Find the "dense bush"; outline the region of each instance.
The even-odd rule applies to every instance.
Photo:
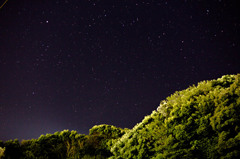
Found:
[[[108,144],[108,142],[111,143],[118,138],[119,138],[124,134],[126,130],[121,129],[114,126],[106,125],[99,125],[93,127],[90,131],[89,135],[78,134],[76,131],[63,130],[63,131],[52,134],[41,135],[38,139],[23,140],[20,144],[18,140],[11,140],[4,142],[0,141],[0,159],[61,159],[72,159],[93,158],[100,159],[107,158],[113,155],[110,151]]]
[[[160,106],[150,115],[145,117],[143,121],[138,124],[115,143],[111,148],[111,150],[115,157],[111,158],[194,158],[236,158],[240,156],[240,86],[240,74],[236,75],[226,75],[219,79],[210,81],[204,81],[195,86],[189,87],[188,89],[175,93],[160,103]]]

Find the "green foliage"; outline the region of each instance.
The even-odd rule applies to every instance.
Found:
[[[138,124],[124,135],[110,148],[115,157],[126,158],[208,158],[236,158],[240,156],[240,116],[240,74],[236,75],[227,75],[216,80],[199,82],[198,86],[192,86],[185,90],[176,92],[165,100],[162,101],[156,111],[155,111],[150,115],[145,117],[142,122]]]
[[[240,154],[240,74],[236,75],[227,75],[216,80],[200,82],[197,86],[192,86],[182,91],[176,92],[162,101],[156,111],[153,111],[152,114],[145,117],[142,122],[137,124],[131,130],[118,128],[114,126],[104,124],[95,126],[89,130],[89,135],[78,134],[76,131],[65,130],[51,134],[42,135],[37,139],[23,140],[20,145],[18,140],[11,140],[4,142],[0,141],[0,159],[89,159],[87,158],[103,159],[107,158],[112,159],[135,159],[152,158],[156,159],[173,158],[235,158],[239,158]]]
[[[108,125],[98,125],[100,126],[95,126],[90,130],[90,134],[88,135],[79,134],[75,131],[64,130],[60,132],[55,132],[54,134],[50,134],[42,135],[37,139],[26,140],[22,140],[20,145],[18,140],[10,140],[6,142],[0,142],[0,158],[3,159],[47,159],[75,159],[90,158],[103,159],[112,156],[110,149],[106,144],[111,141],[121,137],[125,132],[123,129]]]
[[[2,159],[4,156],[5,148],[0,147],[0,159]]]
[[[22,156],[22,153],[20,145],[18,140],[16,139],[14,140],[9,140],[4,143],[4,157],[2,157],[3,159],[6,158],[12,159],[19,158],[19,156]]]
[[[50,134],[42,135],[37,139],[28,140],[24,140],[21,142],[21,146],[23,153],[23,158],[40,158],[48,159],[55,158],[66,158],[66,147],[63,140],[60,135],[59,136],[56,132],[55,134]]]

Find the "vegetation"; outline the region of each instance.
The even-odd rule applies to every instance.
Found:
[[[94,158],[98,159],[107,158],[112,155],[107,145],[112,142],[110,141],[120,137],[127,131],[122,129],[114,126],[106,125],[100,125],[98,126],[94,126],[90,131],[89,135],[78,134],[76,131],[63,130],[63,131],[52,134],[41,135],[38,139],[24,140],[19,143],[18,140],[10,140],[4,143],[0,141],[0,159],[37,159],[80,159]]]
[[[79,134],[75,131],[66,130],[52,134],[41,135],[38,139],[24,140],[20,143],[16,140],[10,140],[6,142],[0,142],[0,158],[5,159],[5,158],[16,159],[14,158],[27,159],[35,158],[42,159],[56,159],[67,158],[72,159],[85,158],[83,159],[92,158],[131,159],[152,158],[160,159],[163,158],[238,158],[240,154],[240,74],[236,75],[227,75],[216,80],[200,82],[197,86],[192,86],[185,90],[177,92],[162,101],[156,111],[153,111],[151,115],[145,117],[142,122],[138,124],[132,129],[123,129],[108,125],[101,125],[95,126],[89,131],[89,135],[85,135]]]
[[[161,102],[160,106],[150,115],[145,117],[145,119],[122,137],[112,146],[111,151],[116,157],[125,158],[237,158],[240,154],[240,100],[240,75],[228,75],[216,80],[208,81],[204,81],[183,91],[176,92],[165,100]]]

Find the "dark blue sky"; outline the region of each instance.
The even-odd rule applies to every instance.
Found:
[[[225,74],[235,74],[240,72],[239,60],[240,56],[239,39],[240,20],[237,0],[230,1],[222,0],[202,1],[204,0],[130,1],[125,0],[117,1],[83,0],[79,1],[71,0],[53,0],[17,1],[9,0],[0,11],[0,140],[37,138],[42,134],[51,133],[65,129],[76,130],[80,133],[86,133],[94,124],[109,124],[124,128],[131,128],[159,105],[160,101],[176,91],[184,89],[201,81],[220,77]]]

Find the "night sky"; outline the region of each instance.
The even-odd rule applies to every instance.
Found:
[[[66,129],[79,131],[78,133],[87,134],[89,129],[96,124],[108,124],[124,128],[131,128],[158,107],[160,101],[175,92],[186,88],[203,80],[208,80],[218,78],[226,74],[235,74],[240,72],[240,29],[240,10],[237,4],[237,0],[151,0],[147,1],[121,0],[34,0],[23,0],[19,1],[9,0],[0,10],[0,140],[38,138],[41,134],[52,133]],[[1,4],[5,1],[0,0]]]

